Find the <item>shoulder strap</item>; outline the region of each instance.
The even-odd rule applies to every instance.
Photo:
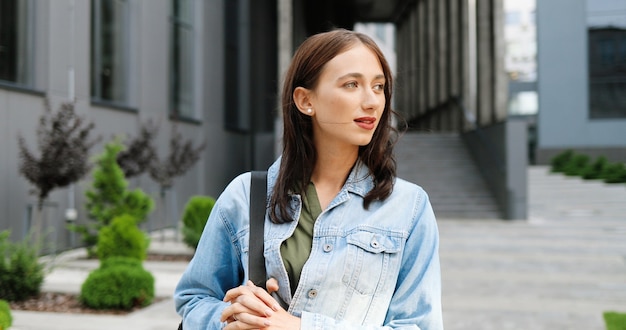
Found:
[[[267,186],[267,171],[251,171],[250,202],[250,221],[248,265],[249,273],[249,279],[256,285],[265,288],[266,277],[265,260],[263,253],[264,249],[264,226],[266,210]]]

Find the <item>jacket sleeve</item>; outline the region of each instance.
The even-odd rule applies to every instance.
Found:
[[[248,209],[241,211],[241,201],[246,190],[241,181],[234,180],[216,202],[210,214],[193,258],[181,278],[175,290],[174,299],[177,313],[183,317],[183,325],[185,329],[222,329],[225,324],[220,322],[221,313],[229,304],[222,301],[227,291],[243,283],[244,272],[242,264],[240,237],[243,233],[242,229],[237,229],[232,218],[238,214],[232,210],[240,209],[238,213],[242,218]],[[237,219],[240,223],[243,219]],[[245,215],[246,221],[249,216]]]
[[[397,329],[443,330],[441,303],[441,281],[439,255],[439,239],[438,230],[434,214],[426,193],[422,191],[414,204],[414,224],[404,248],[401,267],[399,272],[397,284],[389,306],[384,326],[375,326],[348,324],[319,314],[303,312],[301,330],[318,329]]]

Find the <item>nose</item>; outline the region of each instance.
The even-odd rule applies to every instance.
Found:
[[[362,106],[364,110],[375,110],[381,107],[381,105],[384,105],[385,101],[384,93],[376,92],[370,89],[364,89],[363,96]]]

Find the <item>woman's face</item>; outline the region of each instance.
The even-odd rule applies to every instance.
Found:
[[[363,146],[369,144],[376,129],[385,107],[385,97],[384,93],[385,77],[379,59],[369,48],[359,43],[346,51],[337,55],[325,65],[316,86],[310,93],[314,140],[318,147],[334,145],[338,147],[349,146]]]

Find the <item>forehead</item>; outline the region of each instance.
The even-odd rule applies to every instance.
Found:
[[[382,66],[378,57],[375,52],[360,42],[338,54],[328,62],[324,67],[322,75],[341,75],[347,73],[360,73],[366,76],[373,75],[379,75],[383,74]]]

